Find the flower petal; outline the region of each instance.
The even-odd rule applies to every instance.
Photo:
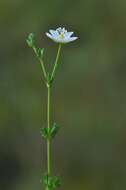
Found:
[[[68,32],[64,34],[66,38],[67,37],[68,38],[72,36],[74,32]]]
[[[78,39],[78,37],[70,37],[68,41],[70,42],[74,41]]]
[[[52,39],[53,39],[53,37],[50,33],[46,33],[46,36]]]
[[[59,27],[55,30],[57,31],[58,30],[63,30],[61,29],[63,28]]]
[[[55,30],[49,30],[49,31],[52,35],[53,36],[57,36],[58,34],[59,33]]]
[[[62,32],[65,33],[67,33],[67,30],[64,28],[62,28]]]

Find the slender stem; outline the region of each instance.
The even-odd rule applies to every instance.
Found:
[[[46,79],[47,75],[44,64],[42,59],[39,59],[41,65],[41,69],[42,68],[45,79]]]
[[[49,137],[47,140],[47,171],[49,177],[51,173],[51,140]],[[51,126],[50,125],[50,105],[51,91],[51,86],[49,85],[47,85],[48,96],[47,101],[47,127],[49,131],[50,129]]]
[[[45,80],[47,77],[47,75],[45,67],[42,59],[40,58],[38,58],[40,62],[41,66],[44,76]],[[33,49],[36,55],[37,55],[36,48],[34,46]]]
[[[61,48],[61,44],[59,44],[59,45],[56,58],[53,69],[51,76],[51,80],[53,80],[55,75],[56,69],[58,65],[58,61],[60,54]]]

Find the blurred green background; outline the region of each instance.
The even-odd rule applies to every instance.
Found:
[[[69,31],[73,30],[79,38],[78,41],[68,44],[62,50],[61,62],[56,77],[55,84],[53,88],[52,119],[58,123],[61,127],[61,131],[53,143],[53,168],[54,174],[60,175],[62,179],[62,190],[126,190],[126,81],[126,0],[80,0],[76,1],[68,0],[41,0],[36,1],[12,0],[1,0],[0,3],[0,190],[32,190],[43,189],[39,181],[41,174],[46,170],[46,143],[40,138],[39,128],[46,124],[46,89],[41,80],[41,69],[31,49],[28,48],[24,38],[31,32],[36,33],[36,41],[40,47],[45,47],[45,57],[46,67],[49,68],[53,63],[58,46],[45,36],[45,32],[51,28],[54,29],[60,26],[65,26]]]

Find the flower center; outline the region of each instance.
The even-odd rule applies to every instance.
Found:
[[[59,37],[62,39],[64,39],[64,32],[60,33]]]

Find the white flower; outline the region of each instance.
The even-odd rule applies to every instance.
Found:
[[[47,36],[55,42],[58,43],[68,43],[73,41],[79,38],[77,37],[73,37],[72,34],[73,36],[73,32],[66,32],[68,31],[64,28],[58,27],[60,28],[58,28],[55,30],[49,30],[50,33],[46,33]]]

